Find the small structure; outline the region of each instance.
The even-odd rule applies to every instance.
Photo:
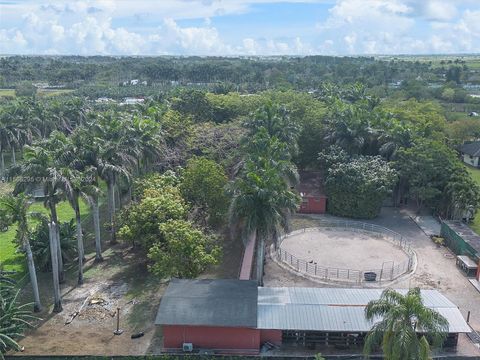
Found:
[[[192,344],[195,349],[213,349],[217,352],[224,353],[237,353],[244,354],[257,353],[260,346],[260,334],[257,328],[257,301],[258,293],[256,281],[230,280],[182,280],[176,279],[171,281],[161,302],[155,324],[163,327],[163,348],[168,351],[182,349],[184,344]]]
[[[477,272],[478,266],[471,258],[465,255],[458,255],[456,259],[456,263],[457,267],[461,269],[466,275],[468,277],[475,277]]]
[[[475,141],[473,142],[467,143],[459,147],[459,149],[458,149],[461,154],[464,163],[474,167],[480,167],[480,141]]]
[[[138,98],[128,97],[124,99],[124,101],[119,105],[129,105],[142,104],[146,101],[145,100],[144,98]]]
[[[382,293],[382,289],[347,289],[343,288],[257,287],[255,282],[250,280],[203,280],[172,280],[169,285],[160,305],[155,324],[161,326],[163,331],[163,346],[165,351],[229,354],[258,354],[263,346],[270,348],[280,346],[286,351],[291,345],[296,349],[303,347],[320,350],[326,348],[351,348],[361,354],[365,337],[374,324],[365,318],[365,308],[369,301],[379,299]],[[456,347],[459,333],[469,333],[471,330],[457,307],[436,290],[422,290],[421,294],[425,305],[437,311],[448,320],[450,326],[444,347]],[[404,293],[408,290],[397,290]]]
[[[473,268],[472,263],[480,265],[480,236],[473,231],[468,225],[460,221],[442,221],[441,230],[441,235],[445,240],[448,247],[457,255],[461,255],[464,260],[459,262],[457,258],[457,264],[461,269],[467,273],[467,277],[471,272],[476,272],[476,281],[480,281],[480,266]],[[471,261],[466,260],[465,257],[470,259]]]
[[[302,200],[298,213],[307,213],[322,214],[326,212],[327,198],[323,191],[322,176],[321,172],[315,171],[300,171],[300,182],[297,188]]]

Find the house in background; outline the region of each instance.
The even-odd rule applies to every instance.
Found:
[[[459,152],[461,153],[463,161],[467,164],[474,167],[480,167],[480,141],[476,141],[469,143],[465,143],[465,144],[459,147]]]
[[[322,214],[326,212],[327,198],[323,190],[322,176],[321,172],[315,171],[302,171],[299,173],[300,177],[300,182],[297,189],[301,197],[302,201],[298,210],[299,213],[307,213]]]

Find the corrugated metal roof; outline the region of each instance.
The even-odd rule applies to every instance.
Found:
[[[303,330],[322,331],[342,331],[362,332],[370,330],[372,323],[365,319],[364,310],[369,301],[378,299],[382,294],[382,289],[348,289],[326,288],[271,288],[259,287],[258,292],[258,315],[257,328],[264,329]],[[470,332],[470,328],[456,306],[444,296],[435,290],[422,290],[422,298],[428,307],[434,308],[448,319],[450,327],[449,332]],[[398,290],[400,292],[405,293],[409,290]]]

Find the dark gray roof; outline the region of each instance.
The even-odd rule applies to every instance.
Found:
[[[251,280],[223,279],[209,280],[205,279],[191,280],[174,279],[170,283],[161,301],[155,322],[156,325],[188,325],[205,326],[248,327],[255,328],[257,324],[257,306],[258,290],[256,282]]]
[[[477,141],[466,144],[465,144],[459,147],[459,151],[462,153],[477,157],[480,156],[480,141]]]

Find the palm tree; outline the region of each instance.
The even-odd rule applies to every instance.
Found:
[[[20,181],[16,183],[15,193],[19,193],[25,190],[31,189],[38,185],[42,186],[44,194],[44,206],[50,210],[50,217],[51,223],[49,227],[50,235],[52,262],[52,273],[54,281],[54,290],[55,302],[54,311],[58,312],[62,310],[60,295],[60,288],[59,283],[64,281],[63,261],[62,256],[59,233],[57,226],[58,222],[58,218],[56,208],[57,203],[64,198],[64,189],[70,190],[71,186],[68,180],[63,174],[58,171],[58,166],[57,159],[63,155],[58,150],[63,148],[63,144],[65,141],[65,135],[54,131],[49,138],[38,143],[33,146],[26,146],[24,153],[24,160],[15,170],[22,174],[24,181]]]
[[[14,147],[11,145],[17,141],[16,124],[12,120],[6,113],[2,113],[0,117],[0,174],[3,175],[5,174],[5,159],[4,157],[5,151],[10,150]]]
[[[275,137],[280,141],[288,145],[291,156],[295,156],[298,150],[297,142],[300,132],[300,127],[290,118],[288,110],[283,105],[275,104],[270,101],[265,104],[256,110],[252,119],[244,125],[250,129],[251,135],[255,135],[263,127],[271,137]]]
[[[20,194],[15,197],[13,196],[5,196],[0,199],[0,204],[4,206],[10,216],[10,223],[17,223],[16,240],[25,252],[27,260],[27,264],[34,298],[34,311],[39,312],[43,309],[40,300],[36,271],[29,239],[30,231],[28,227],[28,209],[31,203],[29,199],[24,194]]]
[[[434,348],[441,346],[448,331],[448,321],[440,314],[434,310],[427,307],[423,304],[420,288],[410,289],[405,295],[391,289],[384,290],[379,300],[373,300],[369,302],[365,310],[365,317],[371,321],[377,321],[368,335],[365,342],[364,352],[367,356],[380,345],[386,360],[430,360],[430,342]]]
[[[95,168],[98,176],[107,183],[107,200],[111,238],[111,244],[116,244],[115,212],[116,214],[115,195],[116,184],[119,178],[125,178],[129,183],[131,175],[131,169],[135,166],[137,157],[139,156],[130,124],[123,117],[113,116],[115,114],[107,114],[107,116],[99,116],[96,121],[90,124],[88,130],[85,135],[89,140],[89,164]]]
[[[263,270],[265,243],[266,239],[273,239],[275,245],[280,231],[288,229],[290,214],[296,210],[299,202],[298,196],[290,190],[290,183],[285,175],[286,168],[290,170],[289,161],[280,156],[283,152],[276,151],[281,144],[276,138],[265,138],[266,133],[264,128],[256,136],[253,143],[260,143],[262,139],[269,139],[265,146],[258,146],[257,149],[264,148],[261,153],[251,153],[245,163],[243,172],[233,184],[232,189],[233,196],[229,211],[230,215],[230,223],[243,227],[243,239],[249,239],[252,234],[256,234],[257,244],[257,280],[259,285],[263,285]]]

